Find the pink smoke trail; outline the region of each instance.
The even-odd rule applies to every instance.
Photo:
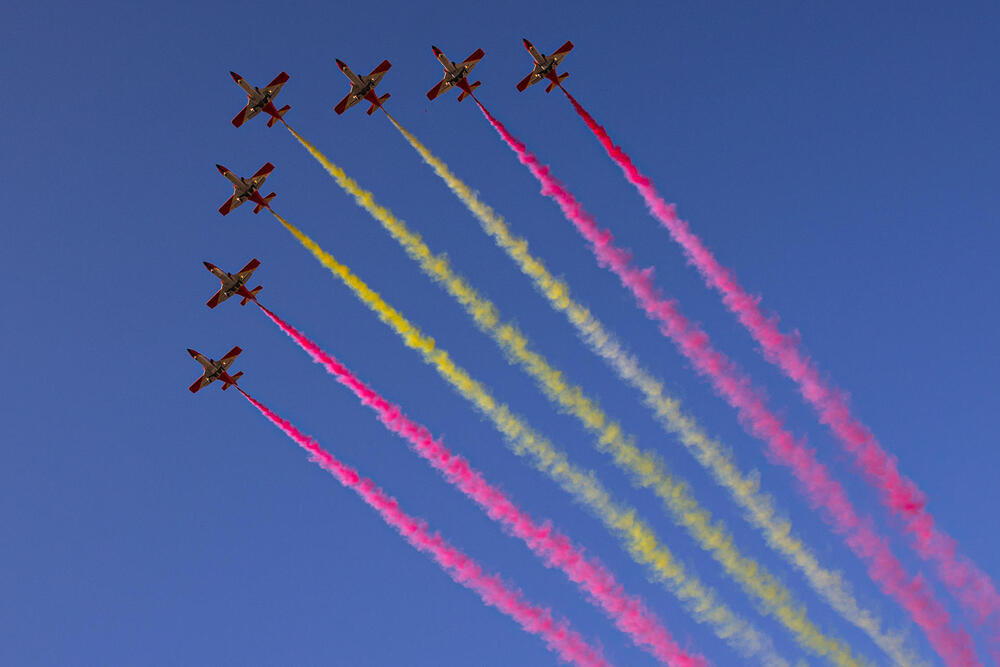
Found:
[[[677,667],[701,667],[708,664],[704,658],[687,654],[677,645],[656,617],[639,599],[626,595],[623,588],[603,565],[585,557],[582,550],[557,531],[547,522],[539,524],[510,500],[502,491],[491,485],[463,458],[453,453],[433,437],[427,428],[409,419],[399,407],[389,402],[366,385],[347,368],[299,331],[258,302],[261,310],[283,331],[342,384],[348,388],[366,405],[373,409],[387,429],[404,437],[415,451],[443,474],[447,480],[484,509],[490,517],[521,540],[550,567],[560,568],[584,592],[590,600],[612,618],[619,629],[662,662]]]
[[[652,269],[641,270],[632,265],[630,253],[614,245],[611,233],[598,227],[594,220],[539,160],[479,103],[481,111],[506,142],[542,185],[541,192],[558,203],[564,215],[588,241],[600,265],[611,269],[632,293],[649,318],[659,322],[661,332],[669,338],[700,374],[708,378],[717,392],[738,412],[741,423],[748,432],[765,442],[770,458],[791,469],[814,509],[820,508],[825,519],[853,552],[867,564],[869,575],[884,593],[896,599],[922,629],[936,652],[950,665],[978,665],[970,637],[964,630],[951,630],[949,613],[934,597],[923,577],[910,577],[883,538],[875,532],[873,521],[857,514],[841,485],[831,478],[825,466],[816,459],[813,451],[798,443],[766,405],[759,391],[753,387],[748,377],[712,346],[709,337],[684,318],[674,301],[663,298],[652,282]]]
[[[329,472],[343,485],[356,493],[417,550],[427,553],[458,583],[476,592],[486,604],[498,609],[515,620],[528,632],[540,636],[561,660],[584,666],[608,665],[599,651],[591,647],[564,621],[555,621],[549,610],[535,606],[524,600],[520,592],[508,587],[499,576],[484,573],[480,565],[444,540],[439,534],[430,532],[425,523],[406,514],[400,509],[396,500],[381,490],[369,479],[360,477],[357,471],[341,462],[311,439],[238,387],[236,388],[269,420],[311,455],[311,460]]]
[[[767,360],[779,366],[786,375],[798,384],[801,394],[852,455],[856,463],[867,478],[880,492],[883,504],[903,519],[920,556],[937,564],[938,574],[955,597],[973,612],[979,623],[985,623],[988,616],[1000,612],[1000,597],[991,579],[967,558],[957,553],[957,541],[935,527],[934,517],[926,510],[926,498],[914,482],[898,472],[896,459],[884,450],[869,429],[851,414],[845,394],[822,378],[816,366],[800,349],[798,335],[783,334],[779,329],[777,316],[765,316],[759,307],[760,297],[750,294],[741,286],[733,272],[723,267],[686,222],[678,217],[674,205],[666,203],[656,190],[651,180],[639,172],[625,152],[611,140],[605,129],[595,121],[573,96],[562,89],[577,112],[627,178],[639,191],[649,209],[682,248],[689,262],[697,268],[707,284],[722,295],[723,301],[761,346]]]

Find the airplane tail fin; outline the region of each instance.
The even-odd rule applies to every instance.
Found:
[[[458,97],[459,102],[463,101],[468,96],[472,95],[473,91],[483,84],[480,80],[472,84],[471,84],[468,91],[463,90]]]
[[[376,102],[371,105],[367,112],[369,116],[373,114],[376,109],[377,108],[381,107],[382,103],[389,99],[391,95],[387,92],[386,94],[378,98]]]
[[[267,127],[273,127],[275,123],[279,120],[283,120],[283,115],[290,109],[290,105],[286,105],[277,111],[277,115],[272,115],[267,122]]]
[[[569,75],[569,73],[563,73],[557,77],[557,80],[552,82],[548,85],[546,89],[546,93],[550,93],[556,85],[561,85],[561,82],[566,79]]]
[[[272,199],[276,196],[276,192],[271,192],[268,196],[264,197],[264,204],[258,203],[255,207],[254,212],[255,214],[259,213],[262,208],[266,206],[269,208],[269,204]]]
[[[243,297],[241,301],[241,306],[246,306],[250,299],[256,300],[256,295],[262,290],[262,286],[258,286],[250,291],[251,297]]]
[[[232,383],[228,382],[224,382],[222,388],[223,391],[227,390],[230,386],[235,385],[237,380],[243,375],[242,371],[231,376]]]

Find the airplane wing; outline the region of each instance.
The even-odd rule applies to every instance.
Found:
[[[263,185],[268,175],[273,171],[274,167],[269,161],[259,169],[251,178],[251,182],[257,186],[258,188]]]
[[[258,259],[252,259],[236,276],[244,285],[248,281],[256,269],[259,267],[260,263]]]
[[[443,92],[451,88],[454,84],[445,79],[434,86],[426,95],[429,100],[433,100]]]
[[[542,77],[534,71],[528,75],[517,84],[516,87],[518,91],[524,91],[528,87],[538,82]]]
[[[353,97],[353,87],[352,91],[337,104],[334,109],[338,115],[343,114],[345,110],[353,106],[359,102],[360,98]]]
[[[229,368],[242,351],[240,347],[234,346],[220,361],[221,366],[224,370]]]
[[[201,377],[192,384],[188,389],[193,393],[195,393],[205,386],[211,383],[207,378]]]
[[[558,65],[565,56],[572,50],[574,46],[571,41],[568,41],[563,45],[551,56],[554,61],[554,65]]]
[[[249,104],[241,110],[231,121],[235,127],[239,127],[246,121],[252,118],[260,113],[260,109],[252,108]]]
[[[474,53],[470,54],[465,61],[464,61],[459,65],[467,67],[467,74],[472,72],[471,71],[479,62],[483,58],[485,54],[482,49],[477,49]]]
[[[262,92],[269,94],[272,98],[279,92],[281,88],[290,78],[286,72],[281,72],[277,77],[268,84]]]
[[[390,68],[392,64],[387,60],[383,60],[383,62],[376,67],[368,76],[373,79],[373,86],[377,85],[381,79]]]
[[[210,298],[206,304],[210,309],[214,309],[219,303],[223,302],[228,299],[230,295],[226,294],[224,289],[220,289],[217,293]]]
[[[235,193],[219,208],[219,212],[224,216],[228,214],[231,210],[238,207],[242,204],[244,200],[237,197]]]

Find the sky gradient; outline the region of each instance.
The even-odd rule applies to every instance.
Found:
[[[910,644],[933,665],[938,661],[925,640],[800,498],[787,471],[772,465],[726,405],[649,323],[469,101],[457,104],[452,90],[430,103],[423,94],[442,76],[431,43],[456,61],[483,47],[478,96],[635,256],[769,396],[771,405],[842,481],[855,504],[873,515],[910,572],[924,572],[957,621],[972,626],[913,552],[831,436],[692,268],[561,95],[513,88],[532,66],[521,37],[548,53],[570,38],[566,86],[623,147],[714,252],[789,328],[801,330],[806,349],[929,498],[931,512],[986,574],[1000,578],[995,417],[1000,414],[997,268],[1000,150],[996,72],[1000,10],[990,3],[850,5],[782,2],[751,8],[741,3],[596,3],[414,6],[410,3],[179,3],[157,9],[108,2],[9,7],[0,34],[8,100],[0,166],[6,223],[0,253],[8,310],[0,331],[9,370],[2,382],[5,465],[0,466],[0,515],[6,538],[0,550],[0,662],[7,664],[186,664],[504,665],[554,663],[543,643],[457,585],[323,472],[234,392],[185,390],[200,372],[184,348],[215,357],[240,344],[241,386],[385,490],[453,543],[572,624],[616,665],[653,665],[558,573],[547,569],[444,481],[254,308],[203,306],[219,284],[201,265],[205,259],[233,272],[257,256],[260,299],[461,454],[536,518],[550,518],[653,608],[679,643],[724,666],[741,660],[633,563],[595,518],[505,448],[500,435],[304,250],[272,217],[244,206],[223,219],[216,211],[232,191],[214,164],[248,175],[270,160],[274,208],[351,268],[543,433],[640,510],[684,562],[793,660],[805,655],[659,508],[593,447],[592,436],[547,400],[284,130],[256,117],[237,130],[229,122],[246,99],[227,72],[262,86],[283,69],[292,76],[277,100],[290,124],[418,232],[527,334],[540,350],[691,485],[694,495],[798,595],[817,624],[880,665],[886,656],[818,599],[743,519],[726,495],[544,301],[387,120],[357,106],[338,118],[331,109],[349,88],[333,58],[365,73],[386,57],[394,65],[379,87],[392,114],[489,203],[666,384],[708,431],[730,446],[742,468],[753,469],[824,563],[845,573],[860,601],[912,635]]]

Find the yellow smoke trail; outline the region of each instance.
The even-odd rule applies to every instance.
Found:
[[[505,221],[396,120],[388,118],[478,220],[495,242],[511,257],[555,310],[564,313],[590,348],[609,363],[619,377],[636,388],[663,427],[678,438],[744,510],[747,519],[763,533],[769,545],[784,556],[806,579],[812,588],[847,620],[859,628],[899,666],[924,664],[905,645],[905,634],[898,631],[883,632],[882,623],[873,612],[861,608],[841,574],[822,567],[813,553],[792,533],[789,521],[777,514],[771,496],[759,492],[759,474],[754,470],[749,475],[738,470],[727,447],[709,437],[690,416],[683,413],[678,400],[666,395],[662,382],[646,371],[589,310],[571,298],[569,286],[549,273],[543,262],[531,254],[525,240],[512,234]],[[515,328],[499,325],[495,311],[467,295],[428,260],[429,250],[418,249],[419,236],[414,236],[406,250],[465,304],[481,327],[495,329],[493,333],[512,357],[543,383],[547,393],[592,428],[602,433],[602,445],[613,452],[617,460],[633,467],[642,485],[651,487],[665,500],[678,502],[676,510],[708,540],[715,543],[719,536],[709,532],[707,513],[699,516],[693,501],[682,500],[664,479],[658,458],[638,450],[622,437],[617,425],[608,421],[593,402],[584,398],[577,388],[567,385],[556,370],[543,369],[544,360],[525,350],[525,342]],[[727,556],[727,568],[738,564]],[[745,568],[743,574],[754,574]]]
[[[341,169],[323,157],[317,157],[342,188],[385,227],[393,237],[430,277],[440,284],[465,307],[481,330],[491,335],[509,357],[535,378],[549,398],[573,415],[598,436],[600,449],[612,454],[616,463],[631,473],[636,483],[652,490],[666,505],[676,522],[685,527],[704,549],[709,552],[757,603],[766,612],[783,624],[803,647],[842,666],[858,664],[846,645],[823,634],[807,617],[804,609],[795,604],[789,591],[759,563],[742,555],[732,544],[733,538],[721,522],[713,522],[711,514],[700,506],[683,483],[676,482],[666,470],[663,462],[654,454],[641,451],[633,445],[617,423],[611,421],[595,402],[584,395],[580,387],[571,385],[541,356],[530,350],[528,341],[517,328],[501,322],[497,308],[452,270],[446,256],[433,254],[424,242],[390,211],[376,202],[372,193],[362,188]]]
[[[686,573],[684,567],[660,541],[647,524],[638,517],[635,510],[615,501],[591,471],[582,470],[571,464],[565,454],[533,430],[504,404],[495,399],[482,384],[475,380],[429,337],[384,301],[381,296],[302,232],[271,210],[274,216],[326,267],[340,279],[367,306],[394,331],[465,398],[490,419],[518,455],[529,455],[537,469],[551,477],[558,485],[593,512],[621,541],[632,558],[647,567],[653,578],[663,583],[681,601],[698,621],[709,624],[716,634],[744,656],[755,654],[763,664],[787,667],[788,662],[776,655],[770,640],[718,600],[716,594],[695,576]]]

